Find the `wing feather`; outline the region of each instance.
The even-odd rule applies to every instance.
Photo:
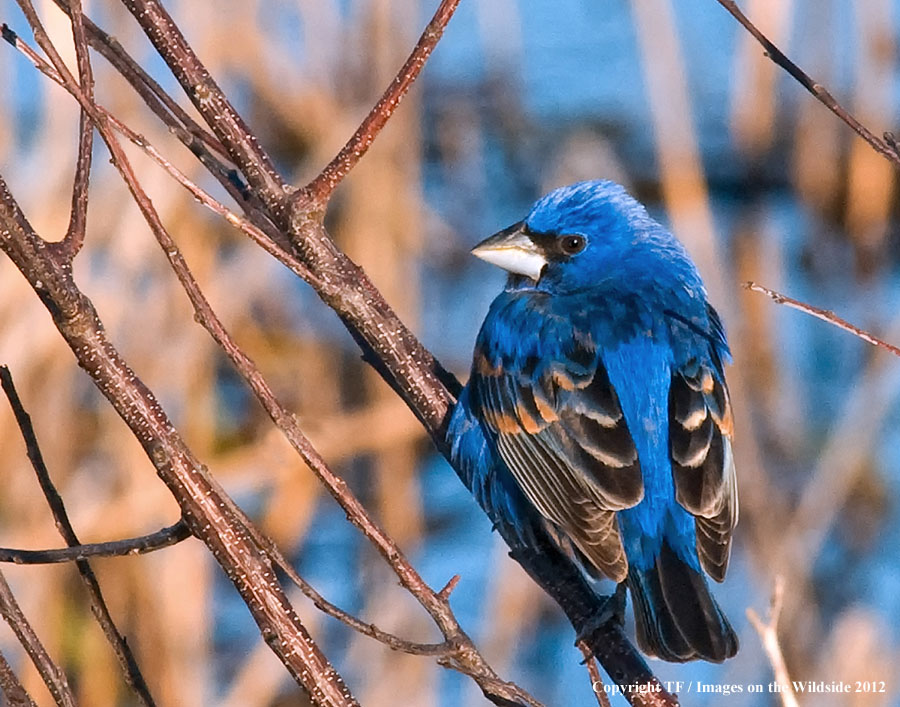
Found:
[[[730,402],[724,379],[716,365],[703,365],[693,361],[672,376],[669,397],[670,431],[670,453],[677,501],[695,517],[697,551],[701,564],[708,574],[719,582],[724,578],[730,554],[732,532],[737,522],[737,486],[731,444],[733,425]]]
[[[636,505],[644,495],[637,453],[616,395],[598,355],[586,337],[575,337],[575,344],[564,360],[543,366],[531,358],[517,375],[487,360],[484,354],[477,351],[472,383],[486,423],[495,431],[499,454],[529,500],[546,519],[557,525],[596,569],[617,582],[627,577],[627,563],[615,511]]]

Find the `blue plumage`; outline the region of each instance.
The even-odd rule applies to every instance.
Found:
[[[676,661],[698,658],[721,661],[737,652],[737,638],[708,591],[704,575],[723,580],[737,516],[737,498],[731,444],[733,425],[722,365],[730,356],[720,321],[708,302],[700,277],[680,243],[617,184],[593,180],[558,189],[537,202],[526,219],[478,245],[474,254],[511,272],[506,288],[494,301],[477,338],[471,376],[452,415],[449,431],[453,457],[480,503],[509,540],[528,546],[537,530],[550,533],[588,573],[627,583],[634,599],[639,645],[649,654]]]

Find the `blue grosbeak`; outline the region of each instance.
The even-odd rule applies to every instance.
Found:
[[[471,376],[452,414],[448,433],[453,459],[476,497],[508,540],[526,545],[547,532],[586,573],[627,585],[633,597],[638,644],[645,653],[670,661],[701,659],[719,662],[737,653],[737,637],[710,593],[703,573],[720,582],[724,579],[738,513],[732,445],[733,419],[722,364],[731,358],[720,319],[709,303],[699,274],[680,243],[617,183],[591,180],[558,189],[536,202],[527,218],[477,245],[472,253],[511,272],[505,290],[494,300],[477,338]]]

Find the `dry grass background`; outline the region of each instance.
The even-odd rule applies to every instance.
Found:
[[[897,637],[882,626],[897,621],[821,583],[813,567],[836,526],[862,559],[898,517],[880,446],[896,413],[900,381],[896,361],[861,349],[852,366],[838,356],[824,373],[797,368],[796,341],[817,361],[816,342],[831,335],[808,330],[785,338],[798,321],[737,284],[750,279],[788,290],[797,265],[765,180],[775,174],[791,197],[831,229],[803,244],[812,283],[835,276],[858,323],[900,341],[900,323],[887,303],[866,298],[888,293],[895,273],[896,182],[892,168],[798,88],[783,81],[750,38],[739,35],[726,62],[734,62],[727,140],[746,168],[728,235],[716,220],[696,126],[706,98],[694,91],[672,0],[633,0],[615,6],[631,13],[651,113],[658,182],[637,185],[665,205],[674,229],[694,254],[728,323],[737,364],[730,374],[738,411],[742,515],[737,558],[746,596],[761,605],[776,573],[785,573],[789,590],[783,625],[789,667],[807,679],[884,680],[900,662]],[[328,460],[346,473],[391,534],[408,550],[428,543],[420,469],[428,447],[419,424],[384,383],[358,360],[339,325],[282,267],[196,204],[143,155],[129,149],[140,177],[214,307]],[[319,530],[314,524],[321,497],[317,483],[236,384],[200,326],[150,233],[103,155],[94,168],[86,248],[75,264],[77,278],[125,356],[158,396],[200,458],[286,551],[294,551]],[[349,135],[405,57],[433,4],[405,0],[221,0],[215,3],[183,0],[167,4],[206,64],[234,94],[249,121],[297,183],[314,175]],[[147,533],[177,519],[176,505],[127,430],[77,367],[42,306],[8,260],[0,262],[0,361],[9,366],[34,421],[50,468],[83,542]],[[132,644],[160,705],[296,705],[298,698],[283,669],[257,636],[222,647],[213,638],[228,634],[219,573],[201,543],[189,541],[154,555],[94,562],[112,611]],[[482,234],[462,233],[423,197],[423,92],[417,88],[341,190],[330,219],[332,232],[415,331],[422,328],[422,263],[433,257],[453,275],[458,252]],[[751,0],[744,9],[778,44],[798,52],[810,74],[837,87],[859,119],[876,129],[897,123],[889,86],[897,84],[894,5],[887,0],[816,5],[779,0]],[[33,224],[46,237],[66,230],[78,118],[74,102],[4,46],[0,51],[0,168]],[[129,704],[129,698],[71,567],[4,567],[25,610],[49,648],[65,664],[82,705]],[[441,704],[441,669],[427,659],[394,654],[368,639],[332,632],[325,649],[350,676],[356,694],[365,705]],[[509,678],[548,602],[498,546],[484,561],[495,567],[483,603],[486,621],[473,629],[493,666]],[[61,544],[29,467],[10,410],[0,404],[0,545],[53,548]],[[521,35],[526,3],[475,1],[486,64],[505,85],[485,84],[483,95],[521,110],[517,70],[531,38]],[[628,174],[632,167],[603,132],[577,125],[559,139],[539,181],[558,183],[575,177]],[[365,582],[364,616],[390,630],[426,636],[427,623],[378,560],[362,552],[345,560]],[[445,118],[429,126],[439,162],[459,165],[486,140],[484,118],[499,110],[449,91],[441,100]],[[209,189],[193,159],[151,117],[112,69],[96,60],[98,99]],[[92,0],[85,9],[162,78],[161,67],[134,23],[115,3]],[[816,374],[842,381],[846,402],[825,430],[807,420]],[[716,674],[722,681],[769,681],[753,635],[737,615],[746,652]],[[40,703],[50,699],[4,628],[0,644]],[[49,0],[38,3],[55,43],[72,59],[68,23]],[[501,127],[511,141],[533,139],[535,123],[514,118]],[[814,704],[890,705],[900,691],[895,677],[887,695]],[[316,636],[326,621],[302,599],[296,606]],[[11,0],[2,0],[3,19],[27,35]],[[841,34],[848,56],[820,38]],[[462,703],[478,703],[476,692],[462,692]],[[712,1],[696,12],[722,12]],[[553,682],[548,674],[525,683]],[[464,375],[464,359],[450,362]]]

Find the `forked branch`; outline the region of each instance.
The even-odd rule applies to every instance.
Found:
[[[783,606],[784,588],[784,577],[778,576],[775,580],[770,605],[764,622],[753,609],[747,609],[747,616],[760,638],[767,656],[773,669],[774,675],[779,686],[779,693],[783,707],[800,707],[786,665],[778,637],[778,624]]]

